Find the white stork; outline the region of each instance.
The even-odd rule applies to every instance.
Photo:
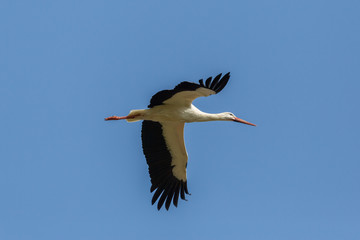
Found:
[[[192,104],[193,99],[203,96],[209,96],[220,92],[226,85],[230,77],[230,73],[226,73],[221,79],[221,74],[217,75],[213,80],[211,76],[204,83],[202,79],[198,83],[182,82],[171,90],[164,90],[157,93],[152,97],[148,109],[135,110],[131,110],[127,116],[122,117],[114,116],[106,118],[104,120],[118,120],[125,119],[129,122],[144,120],[142,124],[142,141],[143,151],[147,161],[152,185],[150,191],[155,191],[152,200],[153,205],[160,196],[157,206],[159,211],[164,203],[167,211],[172,203],[177,207],[178,199],[180,194],[181,199],[185,200],[185,193],[188,194],[186,170],[188,158],[184,142],[183,133],[185,123],[212,121],[234,121],[254,126],[256,125],[236,117],[233,113],[227,112],[212,114],[202,112]]]

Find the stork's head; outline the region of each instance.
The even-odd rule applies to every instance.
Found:
[[[256,126],[255,124],[248,122],[235,116],[233,113],[229,112],[224,112],[226,113],[223,113],[225,120],[233,121],[241,123],[250,125],[255,126]]]

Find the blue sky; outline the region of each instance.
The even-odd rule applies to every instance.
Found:
[[[0,238],[8,240],[27,239],[214,239],[280,240],[360,239],[360,166],[359,141],[360,37],[360,1],[315,0],[291,1],[78,1],[4,1],[0,2],[0,110],[1,114],[0,157]],[[219,95],[198,99],[194,103],[198,108],[211,113],[229,111],[259,126],[255,127],[226,122],[193,123],[185,126],[185,138],[189,158],[188,171],[189,201],[180,201],[178,208],[158,212],[151,204],[150,182],[140,140],[141,123],[105,122],[103,118],[114,114],[125,115],[132,109],[146,108],[153,94],[160,90],[172,88],[181,81],[194,81],[228,71],[232,73],[229,84]]]

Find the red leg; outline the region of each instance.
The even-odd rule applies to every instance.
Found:
[[[129,117],[127,116],[122,117],[116,116],[112,116],[104,119],[106,120],[104,121],[113,120],[121,120],[126,119]]]

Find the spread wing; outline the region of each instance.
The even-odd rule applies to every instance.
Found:
[[[151,188],[151,192],[155,191],[152,200],[152,205],[160,198],[157,205],[159,211],[164,203],[167,210],[169,209],[171,202],[177,207],[178,200],[179,196],[185,200],[185,193],[188,194],[186,173],[187,159],[188,159],[183,136],[184,122],[157,122],[144,120],[142,126],[142,140],[143,150],[149,167],[149,171],[152,185]]]
[[[192,103],[192,101],[198,97],[212,95],[220,92],[226,85],[230,77],[230,73],[229,72],[222,77],[221,73],[214,78],[210,77],[204,83],[203,79],[199,79],[199,84],[195,83],[186,82],[182,82],[175,87],[174,89],[170,90],[164,90],[157,93],[152,97],[150,103],[149,108],[156,107],[154,106],[165,104],[172,104],[188,106]]]

